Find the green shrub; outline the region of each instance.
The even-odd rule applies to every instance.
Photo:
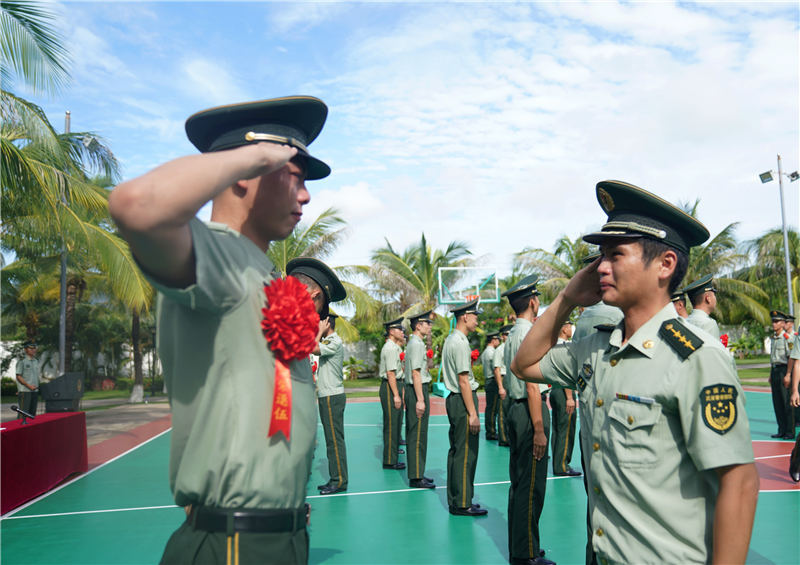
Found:
[[[133,378],[117,378],[115,381],[115,390],[131,390],[133,386],[134,380]]]
[[[161,392],[164,386],[164,382],[163,377],[158,377],[153,378],[143,378],[143,386],[145,391],[151,391],[155,389],[156,392]]]
[[[10,378],[2,378],[2,382],[0,384],[0,389],[2,396],[13,396],[17,394],[17,385],[15,380]]]

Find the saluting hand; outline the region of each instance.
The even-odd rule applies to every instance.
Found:
[[[252,178],[271,173],[278,170],[287,164],[298,152],[297,148],[285,145],[263,142],[255,144],[258,152],[252,173],[247,176],[247,178]]]
[[[601,300],[601,295],[599,283],[599,275],[597,271],[601,258],[599,258],[594,261],[576,273],[569,282],[564,291],[564,298],[570,304],[578,306],[588,306],[593,305]]]

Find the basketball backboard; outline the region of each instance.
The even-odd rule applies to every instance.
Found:
[[[495,267],[440,267],[438,271],[439,287],[439,303],[451,305],[461,304],[477,298],[483,303],[496,303],[500,301],[499,286]]]

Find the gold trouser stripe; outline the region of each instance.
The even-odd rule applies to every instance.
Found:
[[[235,533],[234,542],[235,549],[234,554],[234,565],[239,565],[239,533],[237,532]]]
[[[507,441],[504,425],[504,409],[502,399],[499,410],[499,417],[500,437],[505,444]]]
[[[231,565],[231,536],[227,536],[226,540],[227,544],[227,552],[226,565]]]
[[[571,420],[572,414],[568,414],[568,424],[565,437],[564,438],[564,444],[562,460],[561,469],[562,467],[562,472],[566,472],[566,459],[569,446],[569,438],[571,426]]]
[[[499,395],[493,399],[493,401],[491,411],[491,421],[492,427],[494,427],[494,421],[497,414],[496,408],[499,397]]]
[[[532,457],[532,468],[530,480],[529,495],[528,520],[527,528],[529,551],[529,557],[534,557],[533,552],[532,523],[533,501],[532,501],[535,488],[535,483],[536,467],[537,461],[531,452],[530,456]]]
[[[463,469],[462,490],[462,508],[466,508],[466,494],[467,468],[467,464],[469,449],[469,421],[467,417],[465,440],[464,461]]]
[[[338,452],[338,445],[336,441],[336,435],[332,418],[331,401],[330,403],[331,396],[327,396],[327,401],[332,439],[333,439],[337,468],[338,478],[338,486],[341,486],[342,482],[342,474],[340,460]]]

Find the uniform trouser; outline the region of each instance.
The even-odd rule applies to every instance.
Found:
[[[202,530],[195,530],[186,520],[172,535],[168,541],[161,559],[161,565],[201,564],[228,565],[257,565],[270,563],[291,564],[299,565],[308,563],[309,541],[307,530],[303,529],[296,532],[266,533],[233,533],[229,536],[224,532],[209,532]]]
[[[406,415],[407,425],[406,429],[407,473],[409,479],[423,479],[425,470],[427,450],[430,408],[428,383],[422,383],[422,392],[425,405],[425,411],[421,418],[417,418],[416,411],[417,396],[413,385],[405,385]]]
[[[778,433],[782,435],[789,435],[794,436],[794,412],[789,402],[790,398],[789,389],[784,386],[783,379],[786,373],[787,366],[784,364],[777,364],[772,366],[770,374],[770,381],[773,405],[778,427]]]
[[[329,483],[338,486],[347,486],[348,480],[347,458],[345,441],[343,416],[346,403],[346,395],[342,393],[335,395],[319,398],[318,402],[321,422],[325,436],[330,479]]]
[[[395,408],[391,389],[387,380],[384,379],[381,383],[379,393],[383,415],[383,465],[395,465],[398,461],[398,449],[400,437],[400,417],[403,410]],[[400,392],[400,388],[398,388],[398,393]],[[403,387],[402,383],[399,387]]]
[[[537,461],[533,455],[533,440],[534,434],[527,400],[513,401],[510,411],[509,420],[510,455],[509,466],[510,483],[508,505],[508,533],[510,557],[516,559],[530,559],[538,557],[540,547],[539,522],[545,498],[547,473],[547,447],[543,458]],[[548,440],[550,433],[550,420],[549,413],[545,400],[537,399],[541,403],[544,431]]]
[[[38,405],[38,399],[39,391],[20,391],[18,394],[18,398],[19,408],[24,411],[35,417]],[[17,419],[21,419],[23,416],[17,413]]]
[[[553,472],[557,474],[566,472],[571,460],[575,439],[576,412],[567,415],[566,408],[567,397],[565,389],[553,389],[550,394],[550,403],[552,410],[552,442]]]
[[[495,379],[492,378],[485,381],[485,391],[486,403],[484,415],[484,419],[485,431],[487,438],[497,435],[497,421],[500,408],[500,399],[498,391],[499,390]]]
[[[499,443],[508,444],[509,440],[508,434],[509,430],[509,414],[513,400],[507,394],[505,399],[501,399],[498,417],[498,427]]]
[[[479,442],[479,434],[471,434],[469,428],[469,417],[461,393],[451,393],[446,400],[446,409],[450,425],[449,432],[449,447],[447,465],[447,495],[449,507],[466,508],[471,506],[474,493],[474,479],[477,462]],[[477,410],[478,403],[477,394],[472,390],[473,403]]]
[[[405,391],[405,385],[403,379],[397,379],[397,385],[398,393],[401,398],[401,407],[399,411],[398,422],[398,428],[400,431],[399,441],[402,441],[404,422],[405,404],[406,400]],[[406,432],[406,438],[407,436],[407,430]],[[405,424],[407,427],[407,422]]]

